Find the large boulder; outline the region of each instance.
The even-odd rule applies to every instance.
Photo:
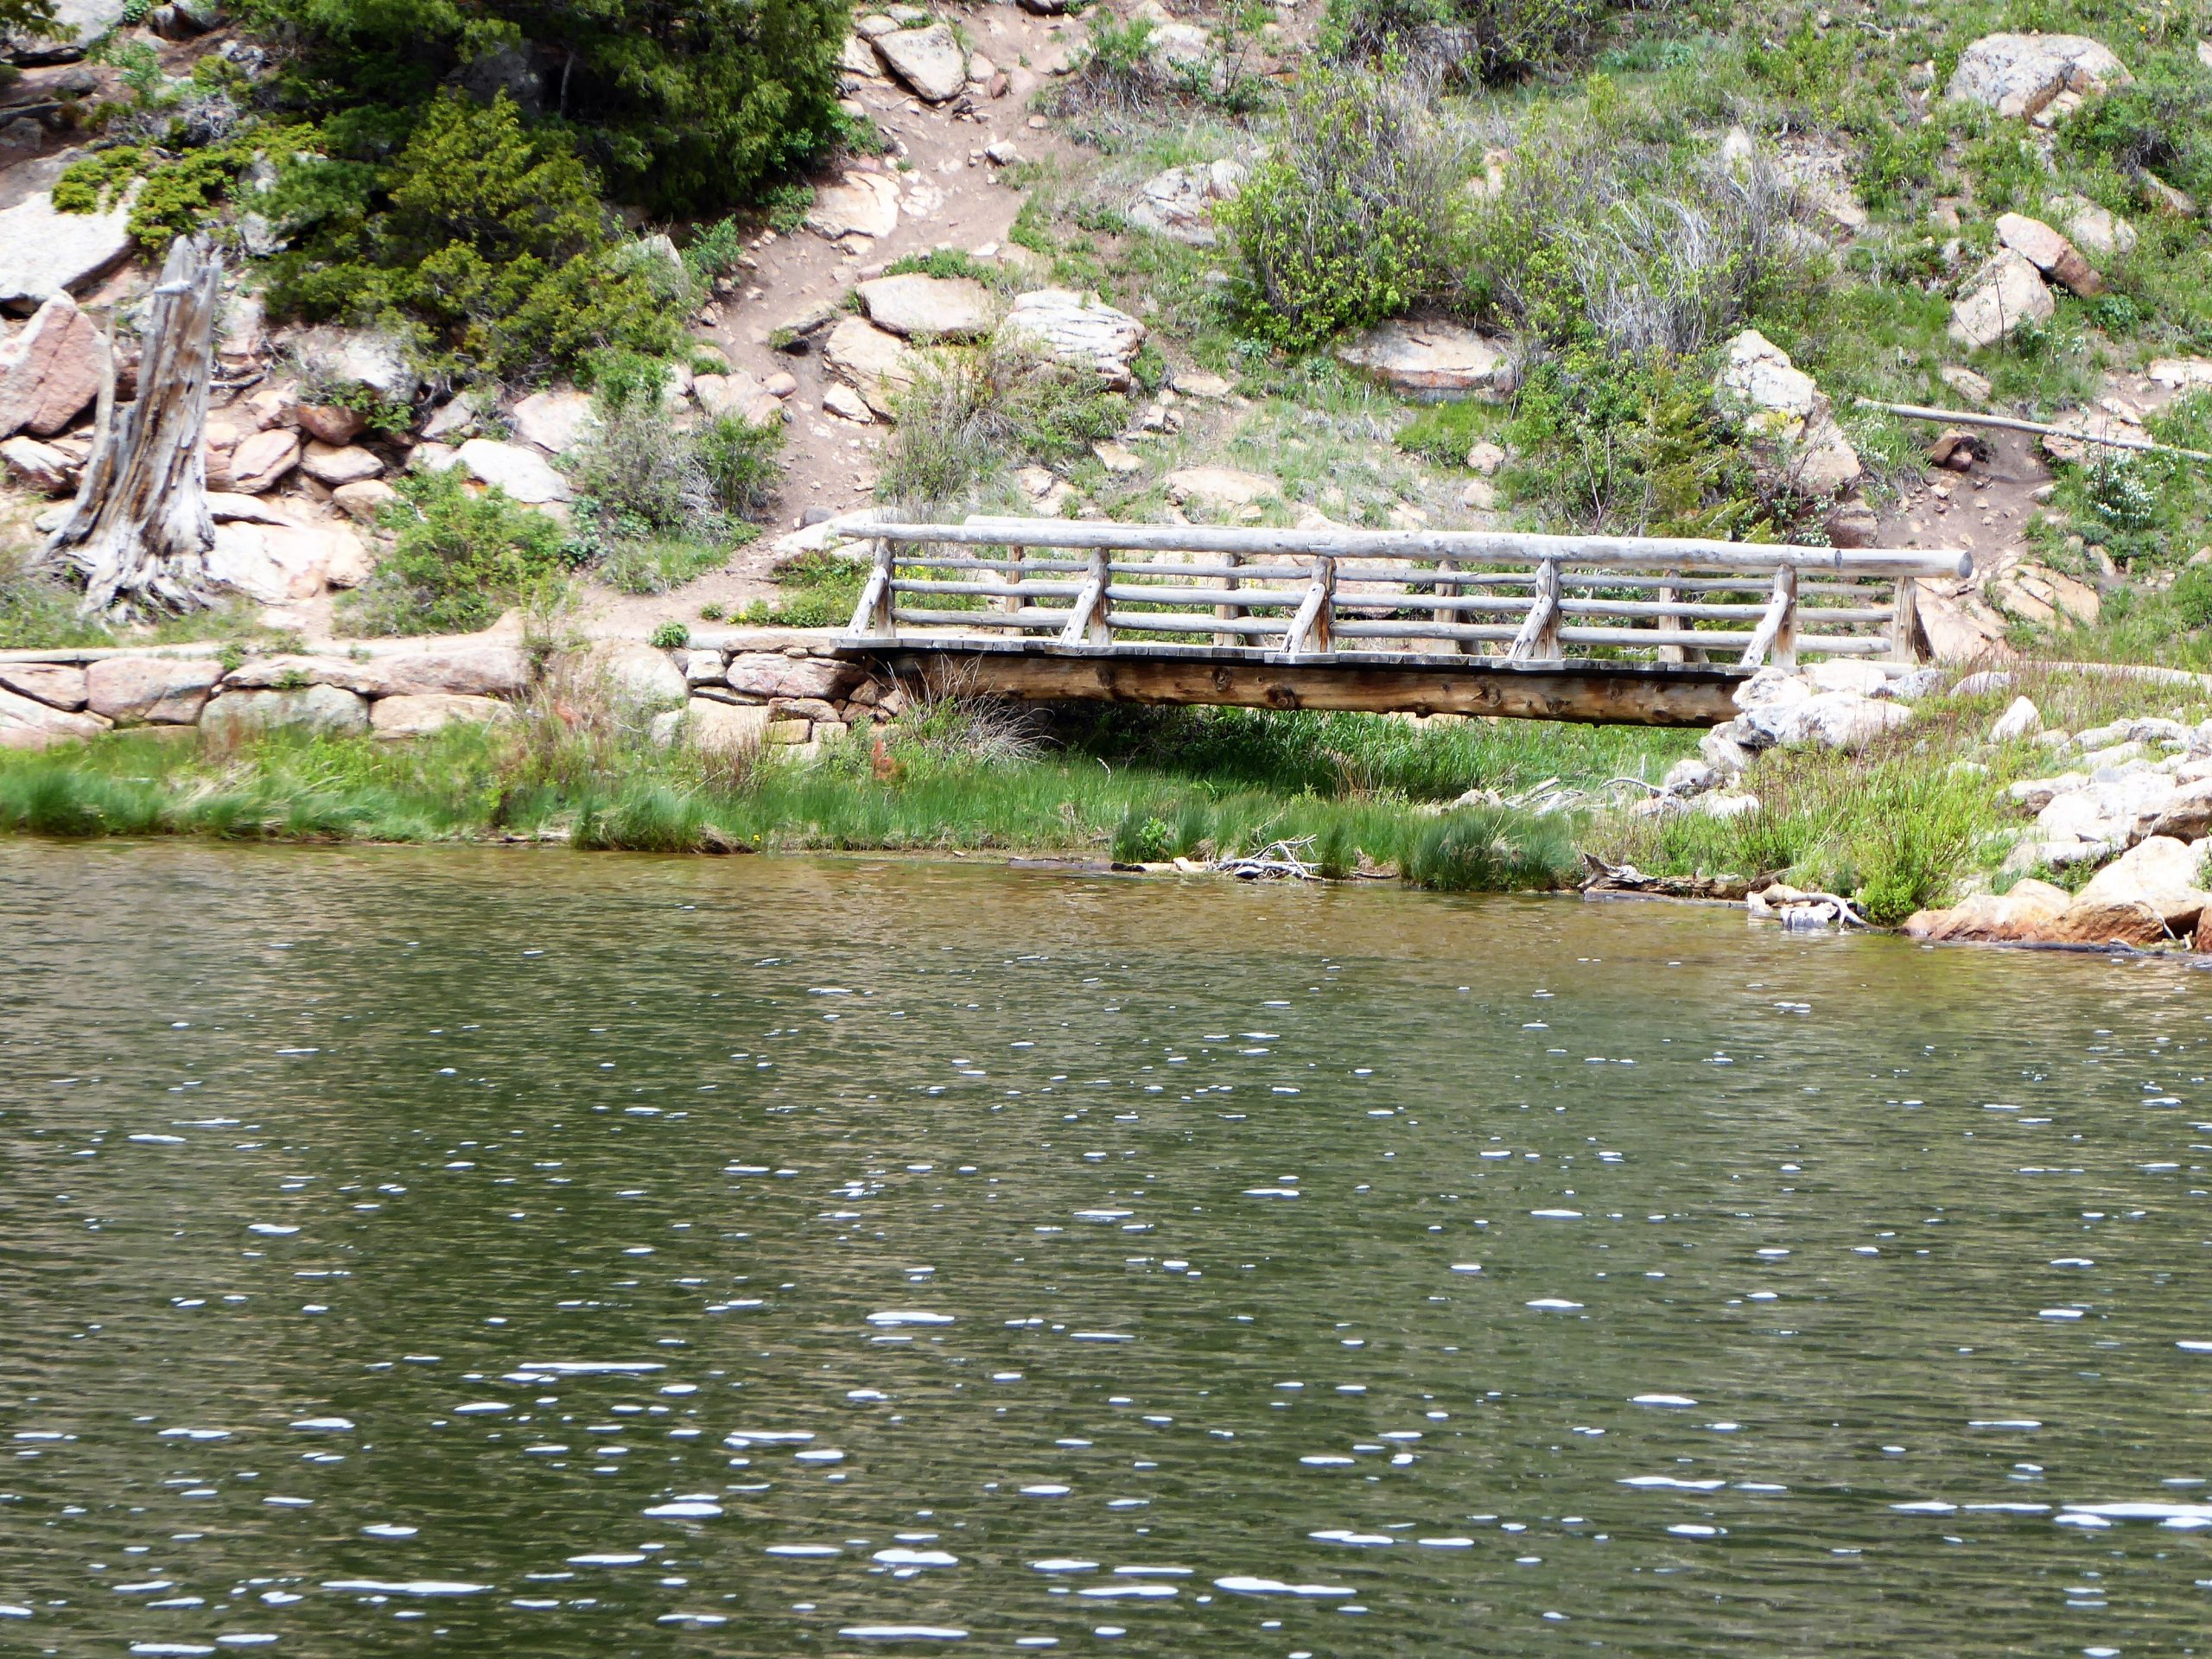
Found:
[[[751,425],[762,426],[779,424],[786,418],[783,404],[764,384],[743,371],[733,370],[726,374],[710,373],[696,376],[692,389],[701,408],[712,418],[734,413]]]
[[[244,437],[229,454],[226,467],[231,489],[225,493],[255,496],[270,490],[297,465],[302,450],[297,432],[283,427],[273,427]]]
[[[693,697],[686,706],[682,728],[684,742],[700,753],[720,756],[737,756],[753,753],[761,747],[772,715],[766,704],[734,704],[707,697]]]
[[[92,44],[125,22],[129,0],[55,0],[50,32],[36,35],[22,32],[6,34],[0,41],[0,58],[26,66],[69,62],[84,57]]]
[[[300,461],[300,469],[309,477],[334,489],[373,479],[385,472],[384,461],[370,449],[356,445],[335,445],[317,441],[308,443]]]
[[[860,283],[857,290],[870,321],[878,327],[903,337],[923,336],[959,340],[974,339],[989,331],[994,309],[990,292],[973,278],[938,278],[918,273],[904,273]]]
[[[2054,222],[2074,244],[2089,253],[2105,257],[2126,255],[2134,250],[2139,236],[2130,222],[2083,195],[2065,194],[2052,196],[2044,204]]]
[[[371,728],[378,738],[394,740],[425,735],[451,724],[484,724],[512,718],[512,706],[493,697],[447,693],[383,696],[369,705]]]
[[[2020,880],[2006,894],[1977,893],[1950,910],[1923,910],[1909,918],[1902,929],[1908,938],[1933,941],[1970,940],[1991,942],[2030,941],[2046,938],[2073,903],[2072,896],[2056,886],[2038,880]]]
[[[2026,257],[2047,280],[2061,284],[2078,296],[2091,297],[2103,291],[2103,283],[2088,262],[2067,238],[2046,223],[2016,213],[2007,213],[1999,216],[1995,226],[1999,243]]]
[[[912,386],[923,359],[894,335],[860,318],[849,316],[837,324],[823,348],[826,367],[852,385],[876,414],[892,416],[898,396]]]
[[[1987,347],[2011,334],[2024,323],[2048,321],[2055,314],[2056,304],[2035,264],[2012,247],[2001,247],[1967,280],[1962,296],[1955,302],[1948,333],[1950,340],[1971,351]]]
[[[1512,389],[1517,374],[1514,362],[1502,345],[1460,325],[1445,322],[1392,321],[1380,325],[1336,349],[1339,360],[1376,378],[1399,394],[1421,401],[1440,401],[1503,395]]]
[[[596,424],[593,400],[588,394],[572,389],[556,389],[536,393],[518,402],[509,412],[510,425],[516,436],[552,455],[564,454],[578,448]]]
[[[537,450],[520,445],[476,437],[461,443],[448,463],[460,466],[476,483],[499,487],[517,501],[533,505],[569,501],[574,494],[571,486]]]
[[[689,698],[689,683],[683,670],[677,667],[666,652],[648,645],[633,643],[614,645],[596,653],[594,664],[613,700],[629,709],[654,709],[683,705]]]
[[[1859,456],[1834,419],[1829,400],[1783,350],[1756,330],[1746,329],[1730,341],[1715,389],[1715,407],[1723,420],[1744,435],[1771,470],[1808,494],[1833,494],[1857,482],[1863,470]]]
[[[925,100],[939,104],[960,93],[967,85],[967,66],[959,43],[949,25],[939,21],[924,28],[895,30],[876,35],[873,45],[891,71]]]
[[[217,524],[213,543],[207,556],[207,575],[217,583],[266,605],[315,598],[329,586],[354,586],[368,574],[369,562],[360,540],[351,529],[340,525],[282,525],[234,521]]]
[[[1131,224],[1194,246],[1215,246],[1219,235],[1212,221],[1213,204],[1236,199],[1249,172],[1241,163],[1227,159],[1170,168],[1142,182],[1127,217]]]
[[[109,728],[109,721],[93,713],[60,709],[29,696],[0,688],[0,749],[42,749],[58,742],[95,736]]]
[[[807,227],[832,241],[853,235],[878,238],[889,235],[899,220],[899,191],[895,181],[880,174],[855,170],[839,182],[819,190],[806,220]]]
[[[775,699],[815,698],[831,702],[849,695],[865,676],[857,665],[832,658],[794,658],[771,652],[740,652],[730,660],[724,678],[732,690],[751,696]]]
[[[217,743],[232,743],[270,731],[285,731],[315,737],[354,735],[368,732],[371,724],[368,701],[355,693],[333,685],[315,685],[293,690],[226,691],[208,704],[200,721],[202,735]]]
[[[25,327],[0,344],[0,439],[26,431],[40,438],[64,432],[97,397],[100,382],[100,339],[98,330],[66,293],[45,301]]]
[[[2142,842],[2097,873],[2055,924],[2048,937],[2073,943],[2143,945],[2192,936],[2212,896],[2198,887],[2203,846],[2157,836]]]
[[[1982,105],[2009,118],[2033,118],[2063,93],[2088,95],[2133,79],[2121,61],[2100,41],[2082,35],[2030,34],[1994,34],[1974,41],[1962,54],[1946,88],[1948,99]]]
[[[386,403],[411,404],[420,389],[422,382],[408,359],[403,341],[377,330],[321,325],[304,329],[292,338],[289,349],[307,380],[328,388],[360,387]]]
[[[1091,297],[1069,289],[1046,288],[1016,297],[1004,327],[1007,334],[1026,340],[1051,357],[1090,367],[1116,389],[1126,390],[1133,384],[1130,365],[1145,340],[1146,327],[1134,317]]]
[[[1877,737],[1911,722],[1911,709],[1897,702],[1840,691],[1818,693],[1792,702],[1770,702],[1748,710],[1737,723],[1776,747],[1807,746],[1846,752],[1856,750]]]
[[[198,720],[223,671],[219,664],[208,658],[180,658],[133,656],[101,658],[86,670],[86,707],[92,713],[118,724],[191,724]]]
[[[38,192],[0,213],[0,309],[26,315],[55,296],[79,291],[123,263],[134,245],[128,228],[130,197],[118,201],[105,212],[68,214],[54,208],[50,192]]]

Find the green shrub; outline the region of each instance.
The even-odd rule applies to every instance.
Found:
[[[680,649],[689,645],[690,632],[685,624],[677,620],[669,620],[658,625],[649,637],[649,643],[658,648],[669,650]]]
[[[1416,62],[1446,70],[1456,77],[1492,82],[1528,74],[1584,48],[1609,16],[1619,11],[1659,9],[1620,0],[1331,0],[1325,31],[1325,43],[1338,54],[1370,58],[1399,53]]]
[[[1456,296],[1461,240],[1458,188],[1465,170],[1465,146],[1431,119],[1422,90],[1402,77],[1350,68],[1322,68],[1309,75],[1289,101],[1281,133],[1235,200],[1217,211],[1239,256],[1242,278],[1238,305],[1245,324],[1257,334],[1294,349],[1313,349],[1337,334]]]
[[[756,424],[731,411],[716,417],[693,431],[690,440],[712,496],[727,519],[755,518],[769,506],[782,473],[777,456],[785,439],[781,424]]]
[[[409,474],[397,483],[400,499],[385,507],[381,522],[397,535],[395,545],[361,588],[340,601],[339,618],[350,632],[370,634],[471,632],[489,626],[508,606],[533,601],[560,582],[567,565],[565,532],[550,518],[517,502],[496,486],[476,494],[468,489],[458,468],[439,473]]]
[[[291,90],[324,108],[417,109],[450,81],[486,90],[503,81],[521,87],[536,118],[560,126],[624,195],[664,214],[715,212],[749,201],[781,172],[829,149],[847,125],[837,106],[837,56],[850,16],[841,0],[252,0],[251,12],[301,46]]]
[[[559,135],[527,130],[512,100],[503,94],[487,107],[450,95],[430,104],[388,165],[346,153],[349,145],[372,154],[386,134],[367,121],[324,124],[327,154],[288,163],[263,208],[295,238],[296,247],[271,261],[271,307],[313,316],[375,321],[414,337],[429,367],[462,378],[523,376],[611,347],[664,354],[679,344],[690,283],[681,266],[611,229],[596,178]]]
[[[2085,101],[2059,128],[2062,149],[2082,159],[2105,162],[2126,177],[2146,170],[2202,201],[2212,196],[2212,130],[2202,68],[2177,55],[2153,59],[2133,83]]]
[[[779,573],[779,594],[772,605],[757,601],[747,607],[741,619],[747,624],[806,627],[842,627],[849,623],[868,572],[868,563],[824,551],[805,554],[787,565]]]
[[[75,162],[64,170],[54,187],[53,200],[59,212],[87,213],[103,211],[128,191],[133,181],[143,179],[128,221],[129,230],[149,260],[158,261],[175,236],[205,229],[211,209],[227,195],[240,172],[252,161],[255,146],[249,140],[238,139],[167,159],[143,144],[121,144]]]
[[[1093,372],[1039,356],[1003,334],[981,347],[944,349],[927,355],[912,387],[897,399],[897,422],[879,482],[878,493],[884,500],[936,505],[951,501],[1016,457],[1047,463],[1065,459],[1121,429],[1128,417],[1128,401]]]

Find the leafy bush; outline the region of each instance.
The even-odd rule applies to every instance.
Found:
[[[782,471],[775,457],[784,441],[784,429],[779,424],[754,424],[733,411],[715,418],[691,434],[691,442],[709,490],[720,511],[729,519],[755,518],[769,506]]]
[[[2146,170],[2202,201],[2212,194],[2212,122],[2208,122],[2202,70],[2176,58],[2161,57],[2152,60],[2132,84],[2086,101],[2062,124],[2060,143],[2067,152],[2087,160],[2101,161],[2128,177]]]
[[[670,650],[682,648],[689,645],[690,634],[688,627],[681,621],[671,620],[657,625],[649,637],[649,643],[658,648]]]
[[[1764,157],[1738,168],[1713,160],[1684,163],[1663,143],[1639,140],[1612,107],[1618,95],[1602,76],[1592,77],[1589,112],[1536,125],[1522,134],[1503,192],[1476,212],[1471,259],[1471,288],[1479,305],[1503,321],[1554,345],[1600,340],[1610,349],[1640,354],[1690,354],[1738,327],[1763,306],[1814,284],[1819,275],[1793,225],[1796,194]]]
[[[441,86],[456,81],[481,97],[511,90],[531,115],[569,132],[619,191],[664,213],[713,212],[752,200],[779,173],[826,149],[843,130],[836,62],[849,18],[841,0],[253,0],[251,13],[304,48],[292,79],[294,94],[328,108],[376,106],[404,111],[429,103]]]
[[[444,472],[411,474],[398,480],[399,499],[385,507],[380,521],[397,534],[396,544],[362,587],[340,600],[339,617],[349,632],[365,634],[409,634],[473,632],[489,626],[508,605],[537,600],[560,583],[568,563],[565,532],[550,518],[517,502],[496,486],[474,494],[457,468]]]
[[[1287,105],[1282,133],[1236,198],[1217,211],[1242,264],[1241,311],[1255,333],[1294,349],[1310,349],[1334,336],[1456,295],[1460,239],[1458,188],[1465,172],[1465,144],[1432,119],[1423,89],[1401,75],[1325,67],[1308,76]]]
[[[779,573],[779,591],[773,605],[757,601],[747,608],[741,620],[748,625],[803,627],[843,626],[850,621],[868,572],[868,563],[824,551],[806,554],[794,560]]]
[[[381,135],[366,121],[326,123],[321,132],[329,153],[287,164],[264,208],[294,236],[296,247],[273,260],[269,298],[276,309],[378,322],[414,337],[429,366],[459,376],[519,376],[611,346],[664,353],[678,345],[690,285],[681,265],[610,229],[597,179],[559,136],[526,130],[514,101],[503,94],[486,107],[451,95],[430,104],[388,166],[372,159]]]
[[[912,388],[897,400],[897,423],[879,483],[879,496],[887,500],[928,504],[950,502],[1014,457],[1049,463],[1080,453],[1120,429],[1128,418],[1128,401],[1093,372],[1035,355],[1017,340],[1001,334],[982,347],[944,349],[927,356]]]
[[[1610,15],[1626,10],[1658,9],[1621,0],[1331,0],[1325,36],[1328,45],[1339,54],[1373,59],[1394,53],[1462,78],[1495,83],[1541,69],[1585,47]]]

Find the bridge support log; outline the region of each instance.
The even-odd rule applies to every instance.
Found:
[[[912,683],[949,695],[993,696],[1032,702],[1094,701],[1151,704],[1206,703],[1247,707],[1462,715],[1663,726],[1711,726],[1734,717],[1733,690],[1745,677],[1742,669],[1717,664],[1662,668],[1646,664],[1595,662],[1510,663],[1497,659],[1343,651],[1300,662],[1255,650],[1227,658],[1218,648],[1118,645],[1102,651],[1032,645],[864,645],[857,641],[841,653]]]

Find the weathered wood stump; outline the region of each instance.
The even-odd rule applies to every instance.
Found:
[[[206,566],[215,533],[207,499],[203,439],[222,263],[202,238],[179,238],[172,245],[149,306],[137,400],[117,410],[112,347],[104,335],[100,341],[102,380],[94,442],[72,512],[47,543],[47,556],[82,574],[86,584],[80,611],[123,620],[149,613],[177,613],[212,607],[218,598]]]

